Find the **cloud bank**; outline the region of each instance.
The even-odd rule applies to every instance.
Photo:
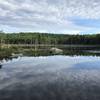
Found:
[[[12,32],[31,31],[47,32],[58,33],[69,33],[69,34],[85,33],[92,32],[93,29],[93,32],[99,32],[100,22],[100,0],[0,0],[0,27],[5,31]]]

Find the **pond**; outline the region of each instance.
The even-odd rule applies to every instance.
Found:
[[[11,58],[13,59],[7,60],[3,59],[1,63],[2,63],[2,67],[0,70],[0,100],[48,100],[100,100],[100,58],[99,54],[94,55],[94,53],[90,55],[90,53],[88,56],[86,51],[86,56],[85,54],[84,56],[85,52],[84,50],[84,54],[82,50],[82,53],[81,53],[70,55],[70,53],[59,55],[48,55],[42,56],[44,55],[34,56],[24,56],[16,58]]]

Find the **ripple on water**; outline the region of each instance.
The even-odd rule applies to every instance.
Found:
[[[17,62],[10,62],[6,64],[5,62],[4,67],[4,69],[0,70],[0,100],[23,100],[21,99],[28,100],[74,100],[99,100],[100,98],[100,72],[99,68],[100,62],[98,57],[85,57],[81,56],[77,57],[61,56],[52,56],[48,57],[23,57],[22,59]]]

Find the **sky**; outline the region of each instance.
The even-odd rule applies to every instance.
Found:
[[[5,32],[41,32],[54,33],[73,34],[87,34],[100,33],[100,0],[0,0],[0,30],[2,30]]]

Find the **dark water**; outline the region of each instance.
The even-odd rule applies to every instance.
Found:
[[[33,57],[23,56],[25,57],[12,58],[12,60],[2,60],[2,67],[0,70],[0,100],[100,100],[100,58],[98,53],[94,55],[94,52],[93,55],[87,55],[87,52],[85,56],[84,54],[86,53],[78,53],[78,55],[72,54],[74,55],[57,55],[43,56]],[[67,54],[69,54],[68,51]]]

